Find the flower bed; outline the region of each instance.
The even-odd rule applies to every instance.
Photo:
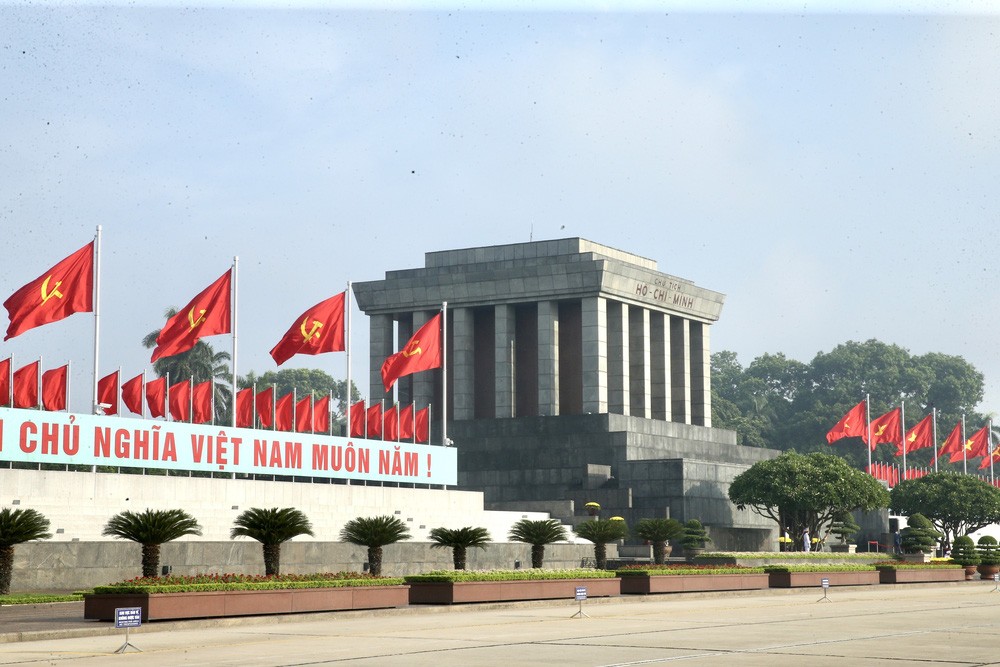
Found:
[[[794,565],[764,566],[769,576],[769,586],[773,588],[808,587],[817,587],[821,585],[824,578],[828,579],[831,586],[868,585],[880,583],[879,573],[873,565],[851,564],[839,565]]]
[[[874,564],[880,575],[880,583],[888,584],[893,583],[922,583],[956,581],[962,581],[966,579],[964,567],[957,564],[937,562],[923,563],[905,563],[890,562]]]
[[[544,599],[574,599],[577,587],[586,587],[588,597],[600,597],[617,596],[621,593],[620,581],[612,571],[580,569],[576,570],[555,570],[534,569],[530,570],[456,571],[441,571],[404,577],[405,582],[409,585],[409,604],[446,604]]]
[[[192,577],[173,577],[141,578],[106,586],[95,587],[94,593],[84,596],[84,618],[109,621],[114,619],[114,609],[118,607],[142,607],[142,621],[193,618],[219,617],[355,609],[370,609],[405,606],[408,601],[408,589],[400,578],[385,578],[355,573],[327,573],[316,575],[286,575],[271,577],[235,575],[203,575]]]
[[[643,594],[743,590],[757,590],[769,587],[769,577],[763,567],[751,567],[716,565],[697,565],[683,564],[679,565],[647,566],[629,566],[617,570],[617,574],[621,579],[621,593],[626,594]]]

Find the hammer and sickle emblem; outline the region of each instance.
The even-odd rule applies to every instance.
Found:
[[[188,314],[188,318],[191,330],[197,326],[205,321],[206,317],[206,309],[200,309],[200,315],[195,316],[195,310],[193,307]]]
[[[313,320],[310,330],[307,331],[306,326],[309,319],[307,316],[302,322],[300,328],[301,333],[305,342],[308,343],[314,340],[318,342],[320,338],[321,330],[324,325],[325,324],[317,320]]]
[[[45,278],[41,287],[41,295],[43,304],[53,297],[59,298],[63,298],[63,294],[58,289],[62,281],[56,281],[56,282],[51,291],[49,291],[48,286],[52,276],[50,275]]]
[[[419,346],[419,340],[412,340],[401,352],[402,356],[407,358],[413,356],[421,354],[422,350]]]
[[[887,425],[883,425],[878,428],[878,429],[875,434],[877,436],[881,436],[884,432],[887,427]]]

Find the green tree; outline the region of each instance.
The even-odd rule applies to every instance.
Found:
[[[232,360],[229,352],[216,352],[210,344],[200,340],[188,351],[159,359],[153,364],[153,368],[158,377],[168,377],[171,384],[191,379],[196,384],[208,381],[214,382],[215,419],[218,424],[231,424],[232,376],[228,362]],[[142,345],[149,349],[155,348],[161,329],[156,329],[142,338]],[[171,307],[166,310],[165,317],[169,319],[178,313],[177,308]]]
[[[697,550],[704,549],[707,543],[712,541],[700,520],[696,519],[690,519],[683,524],[683,531],[681,537],[681,543],[685,550]]]
[[[653,547],[654,564],[664,564],[666,559],[666,545],[669,540],[679,537],[683,532],[683,525],[675,519],[661,518],[645,518],[640,520],[634,529],[635,535],[640,539],[650,542]]]
[[[283,543],[301,535],[313,536],[311,524],[304,513],[294,508],[272,508],[268,509],[250,508],[237,516],[230,534],[231,538],[248,537],[261,543],[266,577],[280,574],[280,551]]]
[[[975,544],[971,537],[964,535],[955,538],[952,554],[952,558],[955,562],[964,567],[972,567],[980,564],[981,558],[975,547]]]
[[[112,516],[104,527],[102,534],[139,543],[142,548],[142,577],[156,577],[159,566],[161,545],[187,535],[201,535],[201,528],[197,521],[186,512],[180,509],[164,510],[146,510],[138,513],[127,510]]]
[[[50,521],[38,511],[31,509],[20,509],[3,508],[0,512],[0,595],[9,595],[13,570],[14,547],[27,541],[46,539],[52,536],[49,531]]]
[[[850,537],[859,532],[860,527],[855,521],[852,513],[848,511],[842,511],[834,516],[830,531],[832,534],[836,535],[842,544],[847,544]]]
[[[567,540],[568,535],[564,526],[558,521],[554,519],[543,519],[539,520],[521,519],[512,526],[508,536],[510,540],[531,545],[531,552],[532,568],[543,568],[545,549],[546,545]]]
[[[775,522],[779,528],[788,527],[793,535],[798,535],[807,528],[811,535],[818,536],[837,514],[844,511],[872,510],[889,506],[889,496],[884,487],[872,477],[852,467],[841,457],[819,453],[804,455],[791,451],[773,459],[758,462],[737,476],[730,485],[729,498],[740,509],[749,508],[754,512]]]
[[[383,559],[383,547],[410,538],[410,534],[405,523],[396,517],[386,516],[377,517],[358,517],[346,523],[340,534],[342,540],[357,545],[367,547],[367,556],[371,575],[381,576]]]
[[[936,530],[931,521],[921,514],[916,513],[908,517],[908,526],[901,531],[903,553],[931,553],[935,548],[938,540],[943,534]]]
[[[451,548],[453,552],[453,562],[455,570],[465,570],[467,562],[467,552],[469,548],[477,548],[484,549],[491,539],[488,530],[482,527],[466,527],[455,529],[439,527],[431,530],[429,536],[433,543],[431,548]]]
[[[596,569],[606,569],[607,563],[607,544],[628,537],[628,528],[625,521],[621,519],[603,519],[595,518],[581,523],[574,528],[574,532],[580,537],[592,542],[594,546]]]
[[[891,506],[898,514],[909,516],[919,513],[927,517],[942,534],[944,547],[949,546],[954,536],[968,534],[994,523],[1000,522],[1000,490],[975,476],[958,474],[950,472],[938,472],[916,479],[901,482],[891,491]]]

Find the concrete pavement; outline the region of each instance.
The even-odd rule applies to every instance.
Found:
[[[0,665],[59,665],[78,666],[124,664],[138,667],[169,665],[395,665],[444,667],[450,665],[581,665],[626,667],[683,661],[695,665],[839,665],[843,664],[892,665],[946,664],[955,666],[1000,664],[1000,596],[991,581],[950,584],[844,587],[829,589],[830,602],[818,602],[823,591],[812,589],[707,595],[679,594],[584,601],[583,608],[590,618],[571,618],[579,607],[573,600],[455,607],[412,607],[408,609],[148,624],[129,636],[142,653],[112,654],[124,641],[124,631],[75,621],[56,630],[67,633],[84,632],[91,636],[55,638],[0,644]]]

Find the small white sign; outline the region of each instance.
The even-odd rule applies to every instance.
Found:
[[[822,578],[821,580],[821,584],[822,588],[827,589],[829,588],[829,578]]]
[[[142,607],[131,607],[129,608],[115,608],[115,628],[125,628],[140,627],[141,623]]]
[[[587,599],[587,587],[575,587],[575,600],[582,601]]]

